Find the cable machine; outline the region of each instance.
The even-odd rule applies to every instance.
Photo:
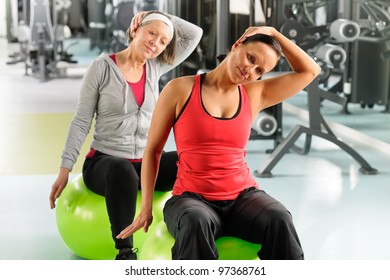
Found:
[[[333,64],[331,70],[336,69],[343,69],[341,66],[346,62],[344,49],[331,45],[326,38],[333,37],[343,38],[344,44],[354,40],[360,32],[357,25],[353,22],[345,21],[334,20],[340,26],[331,32],[330,24],[325,22],[321,25],[313,26],[313,22],[306,18],[309,10],[313,11],[320,7],[325,7],[328,1],[275,1],[269,0],[264,3],[267,10],[267,20],[288,37],[293,40],[310,54],[317,58],[322,56],[321,47],[325,44],[328,50],[321,60],[325,69],[329,69],[329,64]],[[339,102],[343,102],[343,98],[336,98],[324,90],[320,86],[320,82],[324,82],[330,73],[323,73],[322,76],[316,78],[306,89],[308,98],[309,126],[297,125],[275,149],[264,166],[254,172],[257,177],[272,177],[271,170],[287,152],[292,151],[302,154],[307,154],[310,150],[312,136],[320,137],[334,143],[354,158],[361,166],[359,170],[361,173],[370,175],[378,173],[361,155],[337,137],[329,127],[320,112],[320,103],[322,98],[331,98],[335,101]],[[292,8],[291,12],[297,14],[300,7],[304,11],[304,15],[300,22],[287,18],[286,13],[287,7]],[[303,147],[300,147],[294,144],[301,135],[306,135]],[[302,26],[303,18],[308,20],[308,27]],[[306,2],[311,2],[310,5]]]

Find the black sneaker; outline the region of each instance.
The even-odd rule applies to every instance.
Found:
[[[136,254],[138,251],[138,249],[134,248],[123,248],[121,249],[120,249],[118,254],[116,256],[115,260],[137,260],[137,256]]]

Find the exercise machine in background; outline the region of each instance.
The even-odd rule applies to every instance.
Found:
[[[325,1],[301,0],[264,0],[267,11],[267,23],[277,28],[285,35],[314,57],[321,66],[322,70],[319,83],[321,97],[340,104],[344,113],[349,113],[348,104],[353,103],[360,104],[362,108],[371,108],[375,105],[385,106],[385,112],[389,112],[390,86],[389,78],[390,64],[390,1],[368,0],[329,0]]]
[[[271,170],[289,150],[305,155],[310,151],[312,136],[316,136],[327,140],[337,145],[355,159],[361,166],[359,170],[364,174],[377,174],[378,171],[374,168],[356,151],[337,137],[332,131],[322,116],[320,110],[320,102],[325,98],[345,105],[349,98],[344,94],[352,94],[344,91],[340,94],[330,91],[342,90],[340,86],[350,83],[349,72],[351,62],[349,54],[350,44],[358,40],[361,31],[360,25],[350,19],[339,19],[338,14],[338,8],[337,1],[296,1],[286,0],[274,1],[268,0],[265,4],[267,12],[267,22],[278,29],[316,59],[322,68],[322,73],[306,88],[308,99],[309,126],[297,125],[280,143],[272,153],[269,159],[264,166],[254,172],[257,177],[272,177]],[[295,143],[301,135],[305,136],[304,144],[300,147]],[[288,67],[282,60],[279,66],[281,70],[289,71]],[[332,86],[329,86],[331,78],[336,79]],[[389,73],[387,70],[387,78]]]
[[[159,10],[166,13],[168,0],[38,0],[7,0],[7,5],[12,1],[17,2],[22,9],[16,34],[16,39],[20,45],[20,52],[10,55],[11,59],[7,64],[15,64],[21,62],[25,63],[25,75],[31,74],[43,81],[52,78],[65,76],[67,69],[78,63],[68,51],[70,47],[79,43],[79,39],[89,39],[89,52],[119,52],[128,46],[126,31],[135,13],[145,10]],[[161,87],[167,82],[168,78],[164,76],[161,80]],[[63,48],[66,39],[73,39],[67,41],[67,47]],[[7,14],[12,15],[11,10]]]
[[[385,105],[384,113],[390,113],[390,50],[390,1],[365,1],[359,0],[353,5],[351,11],[352,11],[351,18],[358,22],[361,27],[361,33],[357,40],[352,43],[351,50],[351,68],[348,78],[351,84],[351,93],[348,97],[348,102],[360,104],[362,108],[366,107],[371,108],[375,105]]]
[[[70,7],[71,2],[64,0],[62,1],[58,0],[54,1],[44,0],[32,0],[29,2],[25,1],[23,8],[25,9],[24,13],[25,18],[19,21],[17,39],[20,45],[20,54],[12,56],[12,60],[8,61],[7,64],[14,64],[19,62],[23,62],[25,66],[25,74],[29,75],[30,73],[41,81],[45,81],[50,78],[61,76],[67,69],[63,67],[59,67],[59,62],[64,62],[68,64],[73,64],[77,63],[68,52],[68,48],[64,49],[64,40],[70,37],[71,33],[68,27],[62,23],[62,17],[59,19],[60,12]]]

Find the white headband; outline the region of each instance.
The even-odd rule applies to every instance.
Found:
[[[173,37],[174,28],[172,23],[170,19],[167,17],[161,14],[157,13],[151,13],[147,15],[142,19],[141,24],[148,21],[154,20],[158,20],[162,21],[166,24],[168,25],[171,37]]]

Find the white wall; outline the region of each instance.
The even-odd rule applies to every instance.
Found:
[[[230,13],[239,14],[249,15],[250,13],[250,1],[248,0],[229,0],[229,7]],[[255,1],[255,8],[254,6],[255,13],[255,17],[254,19],[256,24],[263,23],[265,23],[265,18],[263,10],[260,1]]]
[[[6,37],[6,0],[0,0],[0,37]]]

